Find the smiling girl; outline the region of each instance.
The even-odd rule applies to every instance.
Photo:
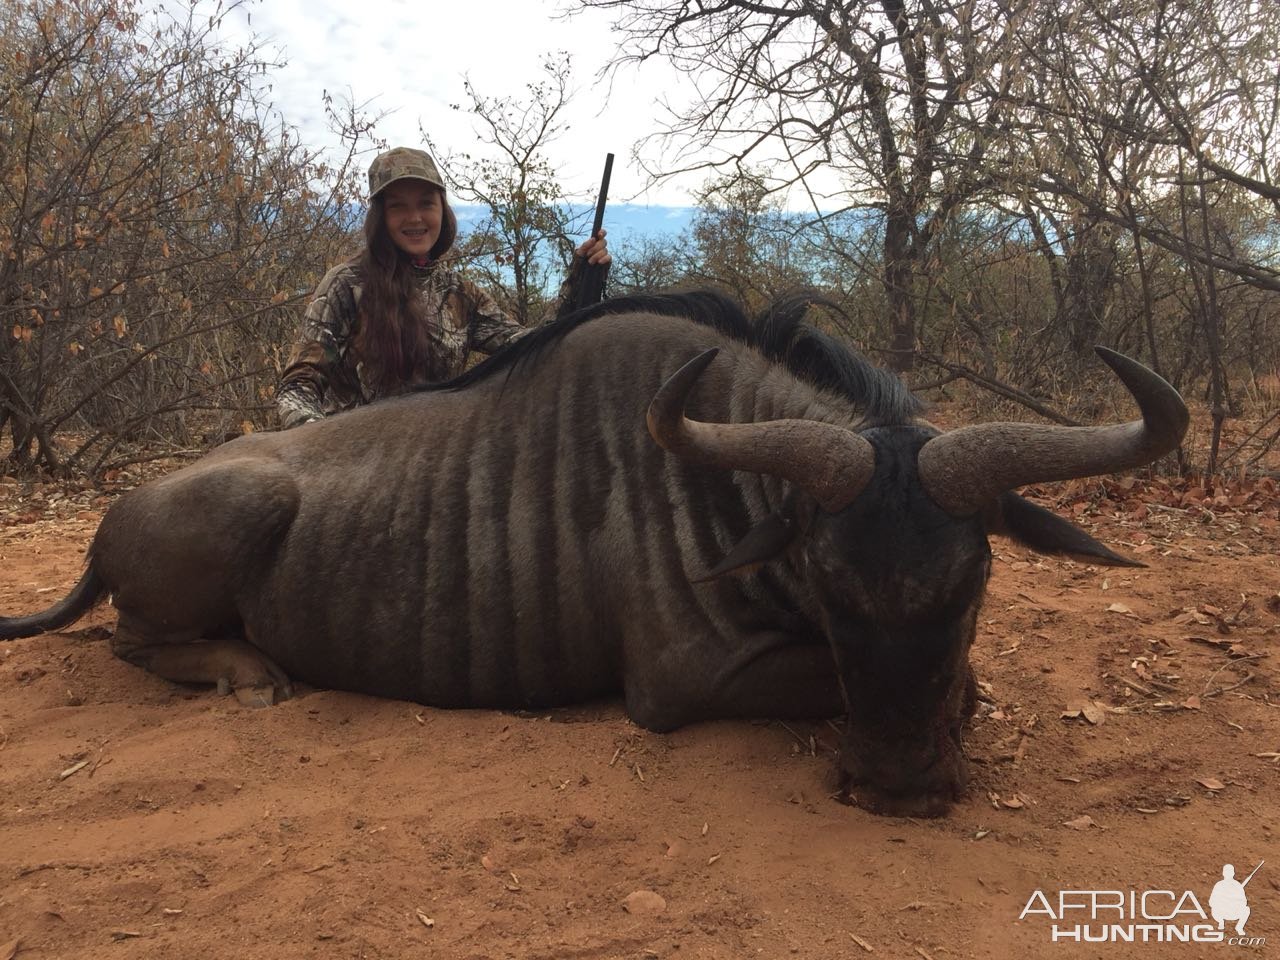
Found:
[[[481,290],[440,263],[456,238],[457,221],[447,202],[445,184],[430,156],[421,150],[399,147],[377,156],[369,168],[370,198],[364,225],[365,249],[357,257],[330,270],[321,281],[305,313],[301,330],[276,395],[281,424],[288,428],[462,373],[473,352],[491,354],[526,331]],[[602,231],[577,249],[560,300],[571,303],[591,264],[607,267],[611,260]]]

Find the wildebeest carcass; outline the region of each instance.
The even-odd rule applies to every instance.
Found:
[[[64,627],[109,593],[120,615],[112,647],[119,656],[169,679],[287,694],[288,679],[447,707],[541,707],[622,693],[631,718],[655,731],[717,717],[849,716],[839,765],[858,802],[882,813],[943,814],[966,783],[961,728],[975,707],[969,651],[990,568],[989,532],[1004,534],[1042,552],[1074,554],[1105,565],[1129,563],[1084,532],[1009,491],[1022,484],[1115,471],[1149,462],[1175,447],[1186,427],[1187,411],[1173,388],[1135,361],[1100,350],[1137,400],[1143,420],[1093,429],[991,423],[938,434],[900,382],[801,322],[799,301],[754,325],[718,296],[688,295],[615,299],[534,333],[452,384],[360,409],[294,430],[236,438],[183,470],[126,494],[109,508],[92,543],[86,572],[67,598],[43,613],[0,621],[0,638]]]

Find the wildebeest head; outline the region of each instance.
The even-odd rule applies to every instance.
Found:
[[[756,566],[793,549],[818,600],[849,715],[840,759],[843,781],[859,802],[879,812],[898,815],[941,815],[961,793],[967,780],[961,729],[975,707],[975,685],[969,665],[969,651],[991,567],[988,533],[1001,533],[1042,552],[1075,555],[1106,565],[1134,565],[1079,529],[1010,492],[1023,484],[1106,473],[1150,462],[1177,446],[1189,419],[1178,393],[1149,369],[1101,347],[1098,353],[1119,375],[1139,404],[1143,420],[1106,427],[1068,428],[1012,423],[985,424],[942,434],[924,422],[857,431],[817,421],[781,420],[750,424],[703,424],[684,417],[685,400],[716,351],[706,351],[673,375],[654,398],[647,421],[655,441],[682,459],[710,466],[772,474],[792,482],[794,491],[783,508],[751,530],[707,579]]]

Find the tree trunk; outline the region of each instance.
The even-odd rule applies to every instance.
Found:
[[[891,336],[889,348],[889,367],[897,373],[911,372],[915,367],[916,329],[915,303],[912,296],[915,265],[910,244],[910,220],[906,211],[900,208],[890,210],[886,223],[884,247],[884,283],[891,324]]]

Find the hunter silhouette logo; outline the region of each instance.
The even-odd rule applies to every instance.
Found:
[[[1227,864],[1222,867],[1222,879],[1215,884],[1209,900],[1210,913],[1221,931],[1227,921],[1235,921],[1236,925],[1235,929],[1238,936],[1244,936],[1246,923],[1250,915],[1245,888],[1266,860],[1260,862],[1243,882],[1235,881],[1234,865]]]
[[[1245,926],[1251,916],[1246,887],[1266,861],[1260,861],[1243,881],[1237,881],[1233,864],[1223,865],[1220,879],[1213,887],[1206,910],[1192,890],[1156,889],[1101,890],[1069,889],[1048,895],[1042,890],[1033,891],[1017,920],[1042,919],[1050,922],[1047,931],[1051,942],[1102,943],[1217,943],[1231,946],[1264,947],[1266,938],[1247,936]],[[1228,923],[1234,924],[1234,934],[1225,928]]]

